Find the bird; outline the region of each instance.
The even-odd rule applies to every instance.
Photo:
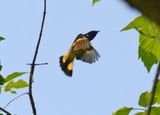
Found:
[[[98,31],[93,30],[85,34],[78,34],[78,35],[72,44],[69,50],[66,54],[59,57],[59,60],[61,69],[67,76],[72,77],[73,70],[74,64],[74,59],[76,58],[77,60],[81,60],[83,62],[91,64],[95,62],[99,59],[100,55],[96,49],[91,45],[91,42],[95,37],[99,31]]]

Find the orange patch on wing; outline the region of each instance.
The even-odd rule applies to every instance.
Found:
[[[67,52],[63,57],[62,61],[64,62],[62,63],[65,63],[69,57],[70,56],[70,52]]]
[[[73,44],[72,46],[76,46],[74,45],[80,41],[85,40],[82,38],[78,38]]]
[[[67,67],[68,70],[73,70],[74,62],[73,61],[69,63]]]

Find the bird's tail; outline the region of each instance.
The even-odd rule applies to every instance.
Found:
[[[59,60],[60,58],[60,66],[62,70],[67,76],[71,77],[72,75],[73,70],[73,66],[74,62],[69,60],[69,54],[68,53],[62,56],[60,56]]]

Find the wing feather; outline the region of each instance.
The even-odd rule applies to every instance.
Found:
[[[100,56],[98,52],[97,53],[96,49],[91,46],[91,48],[87,50],[83,53],[81,57],[76,57],[76,59],[78,59],[84,62],[92,64],[93,63],[97,61]]]

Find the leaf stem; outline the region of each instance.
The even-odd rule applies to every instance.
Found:
[[[23,96],[30,93],[27,92],[25,93],[24,93],[16,97],[7,103],[4,107],[5,108],[14,101],[22,96]]]
[[[0,110],[7,114],[8,115],[12,115],[12,114],[3,108],[0,107]]]
[[[152,88],[151,95],[148,107],[146,114],[146,115],[150,115],[151,111],[151,107],[152,107],[155,95],[157,86],[158,80],[160,73],[160,63],[159,61],[157,68],[154,80]]]
[[[40,44],[42,37],[42,36],[44,25],[46,13],[46,0],[44,0],[44,8],[42,20],[40,31],[39,36],[36,47],[33,59],[31,66],[29,78],[29,97],[32,109],[33,115],[37,115],[35,104],[32,92],[32,88],[33,78],[35,68],[35,64],[38,52]]]

